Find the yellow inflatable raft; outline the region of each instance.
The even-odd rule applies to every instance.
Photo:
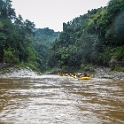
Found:
[[[74,75],[72,75],[68,77],[72,78],[76,78],[78,77]]]
[[[60,73],[59,76],[68,76],[68,74],[66,74]]]
[[[78,80],[90,80],[92,78],[90,77],[80,77],[82,78],[78,78]]]

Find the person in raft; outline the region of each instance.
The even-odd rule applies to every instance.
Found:
[[[88,75],[85,73],[79,73],[75,75],[79,78],[82,77],[86,77]]]

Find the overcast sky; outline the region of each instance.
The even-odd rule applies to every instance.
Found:
[[[106,6],[108,4],[109,0],[12,0],[12,7],[15,8],[15,11],[18,17],[18,13],[19,14],[23,17],[24,21],[26,19],[28,19],[36,25],[36,28],[42,28],[49,27],[49,28],[54,30],[55,31],[62,31],[63,29],[63,22],[67,23],[67,22],[72,20],[76,17],[78,17],[81,15],[85,14],[89,10],[95,9]]]

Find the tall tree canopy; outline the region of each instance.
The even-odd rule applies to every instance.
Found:
[[[72,68],[72,67],[76,68],[80,67],[82,63],[88,63],[104,65],[108,65],[109,61],[114,57],[116,59],[121,59],[118,61],[123,61],[124,57],[124,5],[124,0],[110,0],[107,6],[96,9],[88,10],[89,11],[85,14],[75,18],[71,21],[66,23],[63,23],[63,32],[61,32],[60,37],[54,42],[49,54],[49,58],[50,58],[49,62],[49,66],[53,67],[57,66],[63,68]],[[53,62],[50,62],[52,58],[53,58]]]

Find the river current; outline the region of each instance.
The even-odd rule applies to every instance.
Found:
[[[94,78],[90,80],[79,80],[71,78],[65,76],[51,75],[43,75],[41,76],[32,77],[18,78],[1,78],[0,81],[0,124],[124,124],[124,81],[119,80],[105,79],[100,79]]]

